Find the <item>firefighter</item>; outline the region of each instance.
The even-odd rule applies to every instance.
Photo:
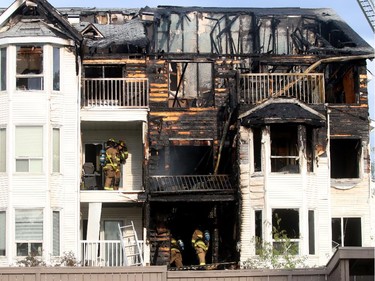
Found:
[[[206,254],[208,250],[209,246],[210,236],[208,231],[205,231],[204,234],[200,228],[197,228],[193,233],[191,242],[193,247],[195,250],[199,261],[199,265],[205,265],[206,263]]]
[[[116,149],[117,144],[115,140],[111,138],[107,141],[106,156],[106,163],[104,167],[103,168],[105,175],[105,180],[104,189],[107,190],[118,190],[120,181],[121,174],[120,167],[120,157],[117,147]]]
[[[128,150],[126,144],[123,140],[119,140],[117,146],[118,151],[120,156],[120,160],[121,164],[125,164],[126,160],[128,157]]]
[[[182,240],[176,240],[175,238],[171,237],[171,248],[170,261],[170,265],[174,264],[177,268],[181,268],[183,266],[182,257],[182,250],[184,250],[184,245]]]

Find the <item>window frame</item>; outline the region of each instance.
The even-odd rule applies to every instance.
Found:
[[[45,54],[44,45],[38,44],[31,45],[25,44],[23,45],[16,45],[16,71],[15,75],[16,81],[16,89],[19,91],[43,91],[44,89],[45,74],[44,63],[45,57],[44,59]],[[36,61],[39,61],[39,68],[36,67],[37,73],[31,73],[32,69],[26,68],[24,70],[19,64],[19,62],[24,61],[31,62],[31,54],[28,59],[20,57],[22,53],[19,53],[22,48],[26,50],[28,47],[33,52],[35,47],[42,52]],[[32,81],[36,81],[38,87],[29,86]],[[29,84],[27,86],[22,83],[21,79]],[[23,69],[21,73],[19,73],[19,69]],[[22,73],[27,71],[29,73]]]
[[[61,91],[61,48],[56,46],[53,46],[52,49],[52,90],[55,91]],[[56,76],[55,78],[55,74],[57,74]]]
[[[51,250],[52,256],[60,256],[61,252],[61,211],[59,210],[52,210],[52,232],[51,236],[52,240],[52,248]],[[56,218],[58,218],[57,222],[56,219]]]

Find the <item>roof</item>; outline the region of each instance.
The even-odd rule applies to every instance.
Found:
[[[288,123],[305,124],[313,126],[320,127],[325,124],[325,116],[321,114],[297,100],[298,99],[277,98],[267,100],[267,101],[240,115],[239,117],[242,126],[254,126],[258,125]]]

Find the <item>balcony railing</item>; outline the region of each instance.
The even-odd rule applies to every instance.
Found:
[[[324,75],[321,73],[311,73],[307,74],[301,73],[252,73],[248,74],[240,74],[241,81],[240,98],[239,102],[247,104],[256,104],[272,97],[292,97],[309,104],[317,104],[324,103],[325,99],[324,80]]]
[[[163,192],[184,192],[207,191],[234,191],[232,186],[228,175],[177,175],[173,176],[150,176],[150,190],[152,193]]]
[[[82,94],[82,103],[83,107],[109,107],[132,108],[147,108],[149,103],[149,86],[147,78],[85,78],[81,80],[83,85]]]
[[[134,253],[127,253],[128,259],[127,263],[124,262],[124,253],[121,244],[120,240],[102,240],[94,241],[84,240],[80,242],[81,246],[82,256],[81,265],[84,266],[123,266],[126,264],[135,264],[139,262],[131,259],[135,259],[137,257],[129,255],[135,253],[137,249],[134,249]],[[144,249],[143,245],[143,241],[139,240],[138,243],[142,254]]]

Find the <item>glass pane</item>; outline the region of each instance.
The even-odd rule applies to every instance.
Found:
[[[53,47],[53,90],[58,91],[60,90],[60,48]]]
[[[29,172],[29,160],[27,159],[16,159],[16,172]]]
[[[0,225],[2,226],[0,229],[0,256],[5,256],[6,254],[6,217],[6,212],[2,211],[1,213],[0,211]]]
[[[6,172],[6,129],[4,128],[0,128],[0,172]]]
[[[30,171],[28,172],[35,173],[40,173],[44,170],[42,170],[43,163],[42,159],[31,159],[29,163],[30,163]]]
[[[60,254],[60,214],[58,211],[54,211],[53,214],[53,255],[55,256],[59,256]]]
[[[21,210],[16,210],[15,217],[16,226],[15,229],[15,239],[17,240],[30,241],[34,240],[35,241],[43,241],[43,210],[37,210],[23,209]]]
[[[6,48],[1,48],[0,51],[0,90],[6,90],[6,58],[7,60],[6,53]]]
[[[43,157],[43,126],[17,126],[15,136],[16,139],[15,148],[16,157]]]
[[[53,172],[59,172],[60,170],[60,131],[58,128],[54,128],[53,131]]]
[[[28,256],[29,252],[28,251],[28,243],[17,243],[17,256]]]
[[[43,90],[43,81],[42,77],[31,77],[27,78],[17,78],[16,82],[16,86],[18,90]]]
[[[31,252],[30,250],[31,255],[41,256],[42,254],[42,243],[30,243],[31,249],[30,248]]]
[[[17,49],[17,74],[42,74],[43,72],[43,51],[42,47],[38,46],[18,46]]]

